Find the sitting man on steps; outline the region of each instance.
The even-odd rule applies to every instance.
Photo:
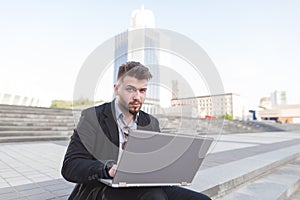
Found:
[[[148,82],[152,76],[148,68],[138,62],[131,61],[124,64],[119,68],[117,82],[114,86],[114,92],[116,97],[112,102],[86,109],[82,113],[81,118],[75,130],[68,147],[64,160],[62,170],[63,177],[68,181],[77,183],[69,199],[74,200],[100,199],[115,200],[121,199],[140,200],[205,200],[211,199],[203,194],[180,187],[174,186],[146,187],[113,188],[98,181],[101,178],[113,178],[116,172],[117,162],[118,158],[122,152],[122,147],[126,142],[126,128],[153,131],[160,131],[158,120],[152,116],[140,110],[145,100]]]

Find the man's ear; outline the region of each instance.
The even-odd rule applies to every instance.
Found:
[[[114,93],[116,97],[118,94],[118,88],[119,90],[118,85],[119,84],[114,84]]]

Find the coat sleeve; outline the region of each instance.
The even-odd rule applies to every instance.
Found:
[[[92,154],[91,148],[95,144],[91,143],[94,137],[97,133],[95,128],[96,124],[90,120],[87,116],[87,112],[83,110],[80,120],[76,129],[75,129],[65,155],[61,172],[63,177],[67,180],[71,182],[89,184],[89,183],[94,184],[98,181],[99,178],[109,178],[109,177],[105,169],[106,164],[114,160],[102,160],[96,159]],[[87,142],[84,138],[90,135],[90,141]],[[80,131],[81,133],[77,132]]]

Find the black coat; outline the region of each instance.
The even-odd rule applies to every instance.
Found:
[[[69,199],[76,200],[96,199],[96,197],[105,185],[97,180],[101,178],[109,178],[104,166],[107,161],[112,160],[117,161],[119,150],[119,134],[115,116],[114,101],[99,106],[86,109],[82,111],[80,120],[72,136],[64,159],[61,173],[65,179],[71,182],[77,183]],[[160,131],[158,120],[152,116],[140,110],[136,129],[152,131]]]

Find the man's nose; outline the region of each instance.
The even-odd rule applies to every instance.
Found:
[[[140,99],[141,95],[140,91],[138,90],[136,90],[132,95],[134,99]]]

